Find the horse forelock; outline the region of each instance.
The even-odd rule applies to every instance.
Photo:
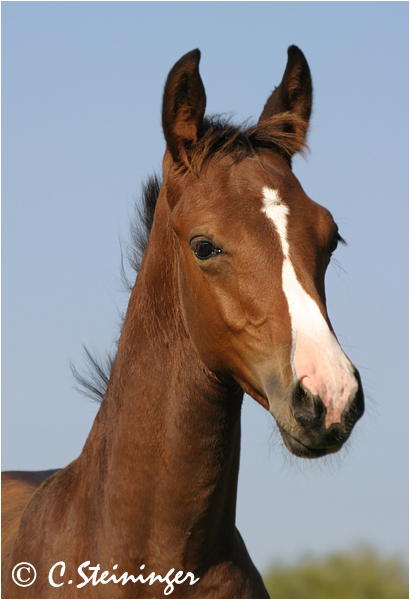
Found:
[[[218,115],[205,117],[203,122],[202,135],[194,146],[190,148],[187,154],[187,161],[184,166],[198,176],[203,167],[210,162],[217,161],[231,154],[235,160],[241,160],[255,155],[259,149],[268,149],[280,155],[290,162],[291,157],[297,152],[303,152],[307,148],[306,135],[308,124],[302,117],[289,112],[283,112],[255,125],[249,125],[248,121],[240,125],[233,124],[230,117],[224,118]]]

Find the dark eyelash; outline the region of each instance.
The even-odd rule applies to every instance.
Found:
[[[345,239],[337,232],[336,236],[335,236],[338,242],[346,246],[348,245]]]

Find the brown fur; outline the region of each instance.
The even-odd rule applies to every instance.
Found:
[[[164,583],[112,583],[76,587],[83,581],[77,569],[85,561],[110,573],[139,575],[154,572],[163,576],[171,569],[194,573],[198,583],[175,585],[171,598],[264,598],[268,594],[235,525],[236,500],[240,447],[240,414],[244,390],[268,409],[269,401],[257,375],[260,364],[269,364],[268,381],[274,392],[274,416],[282,432],[290,433],[300,446],[290,449],[299,455],[314,457],[339,449],[362,413],[362,391],[353,399],[340,422],[326,431],[320,418],[305,426],[296,420],[294,408],[308,400],[292,380],[290,315],[281,286],[281,258],[275,233],[261,212],[261,185],[279,189],[291,209],[298,277],[327,317],[323,282],[336,225],[327,211],[307,198],[290,169],[290,156],[304,146],[311,101],[310,73],[302,53],[293,47],[283,82],[268,102],[258,126],[245,130],[225,130],[204,120],[205,94],[198,70],[199,51],[186,54],[171,71],[164,91],[163,124],[167,147],[163,163],[163,179],[146,252],[129,302],[116,358],[101,406],[80,457],[61,471],[32,474],[10,473],[3,475],[3,518],[2,586],[4,598],[135,598],[164,597]],[[37,578],[31,587],[18,587],[10,578],[14,565],[24,561],[36,566]],[[196,254],[196,243],[204,238],[224,251],[206,261]],[[51,568],[59,561],[65,562],[66,572],[54,571],[54,581],[64,584],[53,588],[47,579]],[[284,102],[287,110],[274,113]]]

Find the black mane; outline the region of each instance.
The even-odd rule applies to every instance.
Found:
[[[134,273],[134,280],[139,270],[147,245],[153,221],[156,204],[162,182],[160,177],[154,173],[142,186],[141,195],[141,201],[135,200],[134,207],[134,217],[130,224],[130,241],[126,248],[126,255],[128,263]],[[76,382],[76,389],[82,394],[97,402],[101,402],[105,394],[113,365],[116,357],[116,350],[107,353],[103,356],[90,352],[84,345],[85,359],[85,367],[83,372],[79,372],[71,362],[71,370]],[[125,287],[130,293],[134,284],[127,276],[122,253],[121,270],[121,277]],[[122,329],[123,318],[120,325]]]
[[[134,217],[130,224],[129,230],[130,236],[130,241],[127,246],[126,253],[128,263],[134,273],[134,279],[138,273],[148,242],[150,232],[152,227],[157,200],[162,183],[161,177],[156,174],[152,174],[142,186],[141,193],[141,204],[136,198],[134,206]],[[125,273],[123,262],[121,270],[126,289],[131,291],[135,281],[129,281]]]

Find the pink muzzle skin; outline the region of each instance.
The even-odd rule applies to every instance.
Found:
[[[298,331],[293,357],[293,363],[295,375],[303,387],[314,396],[318,396],[326,408],[325,426],[327,430],[332,424],[341,422],[341,416],[350,399],[356,395],[359,385],[352,366],[333,334],[329,330],[329,334],[326,339],[315,340]]]

